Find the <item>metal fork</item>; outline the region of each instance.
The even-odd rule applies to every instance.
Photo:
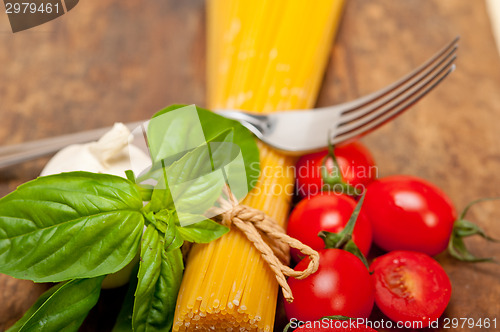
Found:
[[[262,141],[275,148],[289,154],[300,154],[324,148],[329,143],[336,144],[355,139],[377,128],[403,112],[413,105],[445,79],[454,69],[459,37],[456,37],[453,41],[444,47],[423,64],[404,77],[390,85],[376,92],[347,103],[300,112],[296,110],[277,112],[268,115],[252,114],[237,110],[215,110],[218,114],[238,121],[250,130]],[[84,143],[97,139],[110,129],[109,127],[8,146],[0,148],[0,168],[16,164],[52,153],[70,144]],[[126,124],[131,130],[141,125],[143,121]]]
[[[418,68],[394,83],[378,91],[347,103],[316,109],[312,112],[285,111],[264,115],[251,114],[238,111],[227,110],[219,111],[220,115],[239,121],[256,135],[260,139],[269,145],[288,154],[309,152],[323,148],[330,142],[336,144],[355,139],[366,134],[394,118],[409,108],[439,84],[454,70],[459,37],[456,37],[453,41],[444,47]]]

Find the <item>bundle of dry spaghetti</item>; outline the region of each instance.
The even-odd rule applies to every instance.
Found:
[[[207,85],[209,108],[233,108],[259,112],[271,112],[277,110],[309,108],[314,105],[343,5],[343,0],[318,0],[314,1],[288,0],[240,0],[236,1],[208,0],[207,5],[208,40]],[[235,228],[218,240],[205,245],[195,245],[189,255],[184,276],[178,297],[173,330],[230,330],[239,331],[252,330],[271,331],[273,327],[278,289],[278,284],[274,274],[251,242]],[[257,185],[242,203],[264,212],[283,226],[286,220],[293,188],[293,159],[260,144],[261,176]]]

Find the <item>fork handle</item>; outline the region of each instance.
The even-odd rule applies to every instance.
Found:
[[[44,156],[52,154],[65,147],[72,144],[78,144],[85,143],[96,140],[109,131],[113,127],[107,127],[49,138],[23,143],[0,147],[0,169]],[[143,121],[125,124],[131,130],[143,123]]]
[[[106,127],[97,129],[69,134],[23,143],[0,147],[0,169],[18,164],[54,153],[67,146],[73,144],[81,144],[97,140],[113,127]],[[261,115],[250,115],[238,111],[218,110],[213,110],[221,115],[231,119],[239,121],[253,132],[259,137],[265,128],[265,121],[266,117]],[[124,124],[131,130],[145,123],[143,121]]]

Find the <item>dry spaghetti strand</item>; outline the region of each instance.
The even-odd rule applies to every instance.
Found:
[[[270,112],[278,110],[312,108],[315,102],[341,12],[344,0],[317,0],[313,2],[300,0],[207,0],[207,99],[209,108],[234,108],[257,112]],[[274,273],[254,245],[237,227],[221,238],[208,244],[195,245],[188,258],[184,276],[178,296],[173,331],[192,330],[223,331],[232,330],[250,330],[271,331],[274,324],[275,308],[279,286]],[[260,144],[261,175],[257,185],[241,204],[261,211],[284,227],[289,208],[295,175],[289,170],[296,160]]]

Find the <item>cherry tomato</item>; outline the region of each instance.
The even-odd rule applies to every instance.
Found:
[[[320,331],[329,332],[372,332],[377,331],[362,324],[358,324],[355,320],[351,321],[346,320],[342,321],[336,320],[331,320],[327,321],[323,321],[307,322],[295,331],[310,332]]]
[[[382,178],[370,184],[367,188],[365,199],[362,209],[370,220],[372,225],[374,242],[380,247],[388,251],[397,250],[408,250],[422,252],[432,256],[442,252],[447,246],[456,216],[456,211],[450,199],[438,188],[425,180],[410,176],[399,175]]]
[[[361,190],[376,178],[377,172],[374,160],[370,152],[365,146],[358,142],[352,143],[335,147],[334,151],[340,170],[342,176],[345,182]],[[296,167],[296,174],[297,182],[296,191],[302,197],[309,197],[320,193],[324,185],[321,174],[321,170],[323,163],[323,159],[327,156],[328,150],[318,152],[306,155],[301,157],[298,161]],[[330,159],[326,165],[328,171],[333,173],[333,163]]]
[[[300,201],[290,215],[287,230],[287,234],[316,250],[324,249],[324,242],[318,235],[319,232],[324,230],[329,232],[338,233],[344,228],[348,221],[356,206],[356,201],[350,197],[345,195],[330,193],[324,195],[320,195]],[[372,227],[362,208],[357,219],[353,234],[353,240],[365,256],[368,254],[372,240]],[[292,256],[297,263],[301,258],[301,253],[297,250],[292,248],[291,252]]]
[[[285,302],[285,310],[289,319],[296,319],[302,321],[311,321],[318,320],[325,316],[340,315],[353,318],[367,318],[372,310],[374,302],[374,288],[373,281],[367,269],[358,257],[346,251],[338,249],[324,249],[319,251],[320,258],[318,271],[302,280],[289,277],[288,282],[295,300],[291,303]],[[308,257],[302,260],[296,267],[297,270],[304,270],[310,262]]]
[[[434,259],[423,253],[407,251],[394,251],[375,259],[370,268],[375,285],[375,301],[380,310],[391,320],[405,322],[422,322],[422,327],[426,327],[441,316],[450,300],[451,292],[451,286],[450,281],[445,271]]]

